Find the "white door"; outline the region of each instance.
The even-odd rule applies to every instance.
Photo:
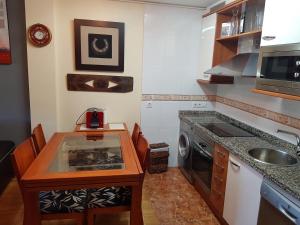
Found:
[[[236,157],[230,155],[229,157],[225,198],[223,216],[229,225],[256,225],[257,223],[258,214],[260,201],[260,188],[262,183],[263,177]]]
[[[282,1],[276,0],[266,0],[262,32],[261,46],[276,45],[280,44],[299,43],[300,41],[300,34],[299,30],[300,22],[300,0],[286,0]]]

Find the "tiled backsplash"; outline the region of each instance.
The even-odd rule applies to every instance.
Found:
[[[295,118],[290,116],[275,112],[259,107],[249,104],[235,100],[218,96],[212,95],[155,95],[145,94],[141,97],[143,101],[210,101],[214,101],[230,106],[261,117],[280,123],[300,130],[300,118]]]
[[[214,95],[163,95],[159,94],[157,95],[147,94],[143,94],[142,96],[142,100],[145,101],[216,101],[216,96]]]

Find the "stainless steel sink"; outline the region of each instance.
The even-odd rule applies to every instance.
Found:
[[[277,165],[293,165],[297,163],[298,163],[298,159],[295,157],[283,151],[279,150],[272,149],[266,148],[253,148],[248,151],[248,154],[254,158],[256,160],[260,162],[265,163]]]

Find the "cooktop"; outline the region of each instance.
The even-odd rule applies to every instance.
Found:
[[[228,123],[222,123],[218,122],[220,123],[201,123],[202,127],[203,126],[215,134],[220,137],[253,137],[254,135],[240,128]]]

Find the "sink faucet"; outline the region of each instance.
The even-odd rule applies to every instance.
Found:
[[[298,156],[299,158],[300,156],[300,136],[298,134],[291,132],[279,129],[278,128],[277,133],[283,133],[291,135],[295,137],[297,142],[296,153]]]

